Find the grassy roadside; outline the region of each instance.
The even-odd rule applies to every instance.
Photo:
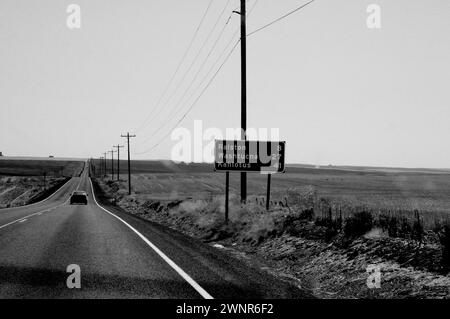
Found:
[[[237,198],[231,197],[230,222],[227,226],[223,221],[223,198],[219,196],[206,200],[172,200],[162,201],[148,200],[138,194],[127,195],[120,183],[99,181],[99,187],[107,198],[129,212],[180,231],[214,245],[219,249],[225,249],[245,261],[256,262],[274,274],[295,281],[319,297],[326,298],[450,298],[450,278],[448,274],[448,240],[450,232],[444,220],[437,220],[433,226],[418,212],[411,211],[397,212],[372,211],[354,207],[351,214],[347,208],[332,205],[326,199],[318,198],[313,189],[308,187],[291,189],[286,193],[286,200],[277,204],[267,213],[259,198],[251,198],[246,205],[242,205]],[[381,270],[381,289],[370,289],[367,285],[368,265],[374,265]]]
[[[44,172],[48,177],[60,177],[79,176],[83,170],[85,162],[81,160],[64,160],[44,158],[46,159],[32,158],[26,159],[2,157],[0,160],[0,175],[4,176],[19,177],[43,176]]]
[[[31,204],[36,203],[45,199],[50,196],[54,193],[66,183],[71,179],[71,177],[68,177],[64,178],[60,178],[56,179],[50,183],[49,187],[43,190],[28,200],[27,204]]]
[[[85,166],[85,161],[81,160],[67,160],[52,158],[22,158],[0,157],[0,208],[14,207],[26,205],[41,201],[53,193],[73,176],[80,176]]]
[[[44,187],[42,178],[38,177],[28,177],[8,176],[6,177],[0,177],[0,208],[16,207],[36,203],[48,197],[70,179],[70,177],[63,178],[53,177],[48,177],[46,181],[46,187]]]

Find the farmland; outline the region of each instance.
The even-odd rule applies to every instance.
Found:
[[[81,159],[68,159],[46,158],[42,158],[0,157],[0,176],[43,176],[45,172],[46,176],[63,177],[75,176],[81,173],[84,163]]]
[[[326,198],[339,205],[363,206],[375,209],[380,208],[387,209],[418,210],[426,212],[446,213],[450,211],[450,171],[444,170],[416,169],[398,169],[355,167],[327,167],[317,168],[313,166],[300,165],[292,166],[287,165],[286,173],[274,175],[272,179],[272,198],[277,201],[284,199],[287,190],[295,188],[311,188],[316,192],[318,197]],[[208,199],[215,196],[224,194],[225,174],[212,171],[212,165],[206,164],[177,164],[167,161],[132,161],[132,167],[133,173],[132,177],[133,191],[150,199],[167,200],[192,198],[197,199]],[[266,189],[266,177],[257,173],[248,174],[248,190],[249,198],[257,196],[261,197],[265,195]],[[230,178],[230,192],[235,195],[239,195],[239,173],[231,173]],[[126,189],[126,175],[122,175],[121,188]],[[121,174],[126,172],[126,162],[121,162]]]
[[[272,206],[267,212],[263,203],[266,189],[266,177],[259,174],[248,174],[248,201],[243,205],[239,200],[239,173],[230,174],[230,197],[229,223],[224,223],[224,192],[225,174],[213,172],[210,164],[179,164],[157,161],[133,162],[132,195],[128,195],[126,175],[121,175],[121,182],[111,181],[110,177],[95,180],[96,188],[111,202],[130,213],[177,230],[223,249],[248,262],[263,262],[265,267],[275,274],[298,280],[316,295],[325,298],[402,298],[406,296],[421,298],[449,298],[450,236],[449,211],[450,174],[448,170],[354,167],[316,167],[303,165],[287,166],[286,173],[272,176]],[[365,285],[367,266],[375,263],[385,270],[382,289],[373,291]],[[127,168],[121,164],[122,174]]]
[[[67,178],[79,175],[83,167],[84,162],[80,160],[71,160],[67,159],[61,160],[56,159],[30,158],[8,158],[4,157],[0,159],[0,208],[19,206],[25,205],[45,194],[49,191],[65,182]]]

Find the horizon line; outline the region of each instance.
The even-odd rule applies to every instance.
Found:
[[[313,168],[322,169],[329,168],[327,169],[338,168],[357,168],[380,169],[394,169],[417,170],[437,170],[450,171],[450,168],[440,167],[422,167],[386,166],[369,165],[353,164],[324,164],[326,165],[318,164],[303,163],[293,162],[290,163],[286,162],[285,165],[291,167],[296,165],[303,166],[307,166]],[[98,159],[98,157],[70,157],[64,156],[60,157],[56,156],[52,157],[38,156],[27,156],[23,155],[17,156],[13,156],[1,155],[0,160],[10,159],[25,160],[31,160],[35,159],[46,160],[74,160],[85,161],[91,159]],[[165,162],[172,162],[178,164],[183,163],[187,165],[194,164],[206,164],[210,165],[215,162],[190,162],[176,161],[169,159],[131,159],[131,161],[142,161]],[[119,161],[126,161],[126,159],[122,159]]]

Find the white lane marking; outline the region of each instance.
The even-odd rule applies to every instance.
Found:
[[[68,201],[67,199],[65,202],[61,204],[54,207],[43,210],[26,216],[13,221],[6,224],[0,226],[0,229],[4,228],[8,226],[12,225],[16,223],[20,223],[25,221],[29,218],[35,216],[39,216],[43,213],[52,211],[60,207],[65,205]]]
[[[70,195],[66,200],[66,201],[59,205],[31,214],[13,221],[6,224],[0,226],[0,229],[7,227],[16,223],[21,223],[25,221],[29,218],[35,216],[39,216],[43,213],[52,211],[60,207],[65,205],[69,202],[70,198]],[[54,193],[46,199],[42,201],[32,204],[23,206],[15,207],[16,208],[23,208],[29,206],[35,205],[41,203],[42,203],[48,200],[52,197],[63,188],[66,184],[72,180],[72,178],[71,178]],[[79,182],[78,187],[80,186],[81,182],[81,177]]]
[[[133,227],[125,221],[113,213],[104,208],[98,204],[96,200],[92,183],[92,181],[89,177],[89,179],[91,186],[94,201],[97,206],[123,223],[135,233],[149,246],[170,266],[184,279],[205,299],[215,299],[183,270],[174,262],[157,247],[152,243],[143,235]]]
[[[27,219],[38,214],[38,213],[42,213],[47,211],[49,210],[45,210],[37,213],[34,213],[18,219],[8,223],[0,226],[0,230],[1,229],[16,223],[18,222],[22,222],[22,221]]]
[[[76,189],[77,190],[79,190],[80,184],[81,186],[82,177],[80,177],[80,180]]]

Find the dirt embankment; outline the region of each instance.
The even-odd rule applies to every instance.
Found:
[[[0,175],[0,208],[14,207],[21,206],[37,202],[44,199],[54,192],[68,180],[68,178],[58,178],[48,177],[46,180],[45,185],[42,177],[25,177],[11,176],[1,177]]]
[[[393,217],[386,220],[385,216],[374,217],[364,211],[346,220],[327,218],[310,189],[290,190],[287,203],[279,203],[268,212],[257,198],[250,199],[248,204],[242,206],[237,198],[232,198],[230,205],[230,222],[226,226],[223,221],[224,211],[222,196],[211,200],[159,201],[146,200],[139,195],[126,195],[115,182],[100,183],[100,187],[110,200],[129,212],[178,230],[209,243],[251,264],[256,265],[283,279],[293,281],[303,288],[309,289],[315,296],[322,298],[450,298],[450,276],[448,272],[444,242],[449,237],[440,237],[443,232],[422,229],[415,224],[407,228],[405,222],[394,224],[397,219]]]

